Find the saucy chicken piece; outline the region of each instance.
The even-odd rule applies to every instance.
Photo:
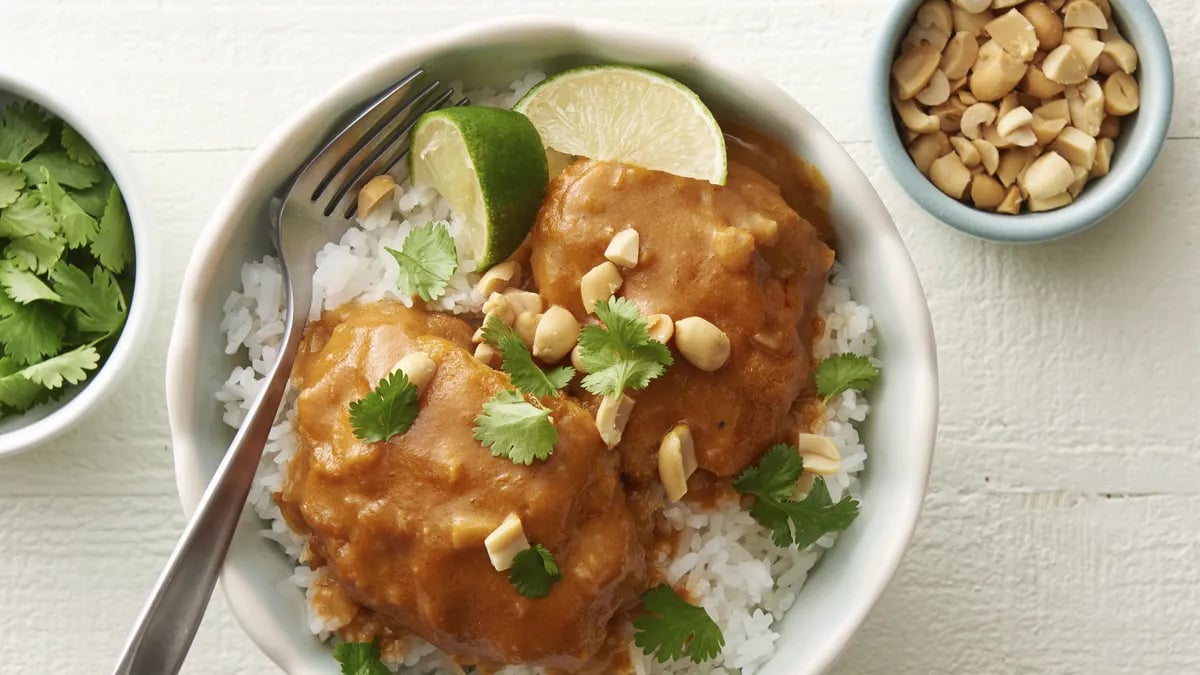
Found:
[[[552,182],[531,237],[531,267],[536,286],[548,303],[562,305],[584,319],[579,278],[605,260],[604,251],[615,234],[630,227],[639,232],[640,254],[636,268],[622,270],[623,284],[617,294],[637,304],[644,315],[664,313],[677,320],[696,315],[713,323],[729,337],[732,351],[727,362],[713,373],[694,367],[675,350],[675,363],[645,390],[627,392],[636,402],[619,446],[624,473],[639,483],[657,480],[657,452],[662,436],[677,424],[686,423],[693,434],[699,467],[719,476],[733,476],[758,459],[772,443],[788,439],[801,424],[792,416],[793,402],[812,391],[812,342],[817,324],[816,309],[834,256],[813,227],[786,203],[778,186],[741,162],[730,161],[726,187],[612,163],[581,160],[572,164]]]
[[[297,420],[300,444],[278,501],[295,530],[310,534],[313,565],[325,564],[332,582],[358,604],[364,616],[349,616],[342,602],[341,621],[374,627],[384,635],[418,634],[466,664],[526,663],[570,670],[580,668],[604,644],[613,615],[634,605],[647,583],[646,559],[621,486],[616,457],[603,446],[587,409],[564,397],[545,399],[560,437],[551,458],[528,467],[494,456],[473,437],[474,421],[487,399],[511,386],[507,376],[482,364],[467,351],[472,328],[458,319],[383,302],[329,313],[307,333],[297,373],[300,392]],[[353,434],[347,412],[350,403],[364,397],[403,355],[424,351],[438,366],[420,399],[418,416],[409,431],[386,442],[362,443]],[[545,598],[530,600],[518,594],[505,573],[493,569],[483,539],[511,513],[518,514],[529,541],[549,548],[564,575]]]

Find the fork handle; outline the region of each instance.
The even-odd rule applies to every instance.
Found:
[[[283,361],[291,361],[282,354],[255,400],[224,458],[205,491],[192,517],[170,557],[125,646],[113,675],[161,675],[179,673],[206,609],[253,481],[268,435],[287,386],[290,363],[285,368]]]

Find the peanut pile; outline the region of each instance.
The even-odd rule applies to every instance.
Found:
[[[893,63],[891,95],[908,151],[918,169],[946,194],[981,209],[1015,215],[1024,208],[1036,213],[1070,205],[1091,179],[1107,175],[1123,118],[1139,109],[1138,52],[1118,32],[1108,0],[928,0],[921,5]]]

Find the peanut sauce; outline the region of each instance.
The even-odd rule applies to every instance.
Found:
[[[822,415],[812,387],[812,343],[822,329],[816,311],[833,258],[828,186],[815,169],[757,132],[728,124],[729,175],[726,187],[612,163],[577,159],[553,180],[533,231],[520,252],[532,270],[533,289],[585,322],[578,279],[598,263],[614,233],[632,227],[640,232],[640,261],[634,269],[624,269],[621,294],[647,313],[705,317],[727,334],[733,347],[729,361],[716,372],[700,371],[675,352],[675,363],[645,390],[628,392],[637,401],[620,445],[607,450],[594,425],[595,398],[575,386],[565,396],[544,398],[560,438],[550,459],[527,466],[493,455],[473,437],[474,419],[485,401],[511,385],[507,376],[471,357],[471,334],[479,324],[390,302],[343,306],[308,327],[293,378],[300,393],[296,422],[300,442],[276,500],[292,530],[310,537],[302,560],[320,572],[309,593],[320,614],[335,623],[342,640],[380,642],[386,657],[401,658],[406,637],[420,635],[462,664],[488,673],[510,662],[544,666],[552,672],[605,673],[628,671],[629,618],[642,592],[661,579],[654,562],[673,545],[659,515],[665,503],[657,479],[657,447],[664,433],[680,422],[690,425],[701,470],[691,477],[687,499],[710,505],[735,496],[729,479],[759,459],[769,446],[819,424]],[[438,367],[420,400],[418,417],[409,431],[384,442],[364,443],[353,435],[346,411],[411,351],[425,351]],[[564,574],[545,599],[524,599],[490,562],[482,540],[509,513],[518,513],[529,540],[550,549]]]

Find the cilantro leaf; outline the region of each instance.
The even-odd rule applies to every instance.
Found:
[[[771,447],[755,466],[747,467],[735,481],[734,486],[739,493],[759,496],[776,501],[787,500],[794,494],[797,482],[802,475],[803,467],[802,459],[796,447],[782,442]]]
[[[0,237],[16,238],[25,236],[40,235],[48,238],[57,235],[57,224],[51,211],[34,192],[27,192],[0,213]]]
[[[847,494],[837,503],[833,503],[824,478],[818,477],[804,500],[797,502],[787,502],[789,517],[795,530],[794,537],[794,545],[802,549],[814,543],[825,533],[844,530],[850,526],[859,514],[859,503]]]
[[[27,410],[37,403],[40,397],[45,395],[46,390],[41,386],[24,377],[20,372],[20,366],[12,359],[0,357],[0,409],[9,408],[20,412]]]
[[[60,262],[49,272],[55,291],[60,297],[62,303],[77,308],[74,315],[78,329],[82,332],[109,335],[118,333],[126,318],[126,302],[114,276],[107,270],[98,265],[94,268],[90,280],[86,272],[65,262]]]
[[[9,297],[21,304],[27,304],[39,300],[49,300],[55,302],[61,301],[60,296],[51,289],[41,279],[31,272],[20,269],[10,262],[0,263],[0,285],[5,291]]]
[[[50,124],[39,106],[31,102],[20,103],[13,102],[5,109],[3,117],[0,121],[0,159],[12,162],[21,162],[49,138]]]
[[[104,213],[99,223],[98,231],[90,247],[91,252],[102,265],[114,273],[121,273],[133,258],[133,246],[131,226],[125,204],[115,183],[109,191]]]
[[[41,152],[24,162],[22,167],[31,182],[37,184],[45,180],[44,176],[48,174],[54,178],[60,184],[74,188],[83,189],[91,187],[103,177],[103,172],[98,166],[86,166],[73,161],[65,152],[59,151],[52,152]]]
[[[9,242],[4,252],[6,257],[16,268],[33,272],[40,274],[45,273],[59,261],[65,249],[65,244],[62,239],[56,236],[48,238],[40,234],[15,239]]]
[[[20,364],[29,364],[60,351],[63,345],[64,323],[60,313],[55,305],[42,302],[36,302],[26,305],[15,304],[10,313],[0,319],[0,343],[4,346],[6,354]]]
[[[334,656],[341,666],[341,675],[391,675],[389,669],[382,663],[379,646],[376,642],[366,643],[347,643],[338,644],[334,650]]]
[[[474,437],[491,450],[493,456],[504,457],[517,464],[531,465],[534,460],[545,460],[551,455],[558,440],[558,433],[551,419],[549,410],[533,406],[516,390],[507,390],[499,393],[483,405],[483,412],[475,418]]]
[[[14,313],[19,310],[21,306],[13,300],[4,292],[0,289],[0,318],[12,315]]]
[[[99,362],[99,354],[93,345],[88,344],[26,367],[20,373],[24,378],[47,389],[57,389],[63,386],[64,381],[74,385],[82,381],[87,377],[86,371],[94,370]]]
[[[724,645],[724,637],[719,627],[703,608],[686,603],[669,585],[662,584],[642,594],[643,613],[634,622],[634,643],[648,655],[653,655],[659,663],[677,659],[686,654],[693,663],[701,663],[711,659],[719,654]]]
[[[549,551],[540,544],[536,544],[520,552],[514,557],[512,566],[509,571],[509,580],[519,594],[527,598],[538,599],[548,595],[553,584],[562,578],[562,573]]]
[[[844,353],[825,359],[818,364],[815,373],[817,394],[827,402],[837,395],[847,390],[852,389],[863,391],[873,385],[880,373],[878,368],[865,357],[850,353]]]
[[[97,236],[98,226],[97,221],[84,211],[66,191],[43,169],[44,181],[36,187],[40,198],[56,220],[66,242],[70,248],[79,248],[91,242]]]
[[[70,193],[75,202],[89,215],[98,220],[103,216],[113,182],[110,177],[105,176],[103,180],[90,188],[82,190],[74,190]]]
[[[0,208],[8,207],[16,201],[25,185],[26,181],[24,173],[20,171],[19,165],[5,161],[0,161]]]
[[[505,325],[495,315],[489,315],[485,320],[483,328],[483,337],[486,342],[494,346],[500,351],[502,358],[502,369],[508,374],[514,386],[523,391],[534,396],[558,396],[560,389],[566,386],[574,376],[575,372],[573,368],[566,366],[546,371],[537,366],[523,341],[514,329]]]
[[[793,546],[802,549],[811,545],[826,533],[845,530],[856,518],[859,512],[859,503],[847,494],[837,503],[833,503],[825,481],[821,476],[815,479],[812,488],[803,500],[797,501],[792,499],[796,483],[803,471],[803,462],[797,447],[787,444],[777,444],[768,451],[756,466],[748,467],[733,483],[736,492],[756,497],[749,513],[757,522],[771,530],[773,541],[780,547]]]
[[[623,297],[595,303],[595,313],[604,326],[591,325],[583,328],[579,337],[581,365],[589,374],[582,379],[582,387],[594,394],[620,397],[625,389],[643,389],[655,378],[660,377],[673,362],[670,351],[664,344],[650,338],[646,321],[635,304]]]
[[[411,427],[418,413],[418,391],[416,386],[411,383],[403,371],[398,369],[381,380],[374,390],[363,399],[353,402],[349,406],[350,419],[355,436],[366,443],[385,441],[404,433]]]
[[[90,167],[95,166],[99,160],[99,156],[87,141],[72,127],[64,124],[61,136],[61,143],[68,157],[79,164]]]
[[[415,228],[404,241],[399,251],[385,246],[399,265],[400,273],[397,279],[397,288],[405,295],[417,295],[426,302],[434,300],[444,294],[448,281],[458,269],[457,250],[444,222],[431,222]]]

